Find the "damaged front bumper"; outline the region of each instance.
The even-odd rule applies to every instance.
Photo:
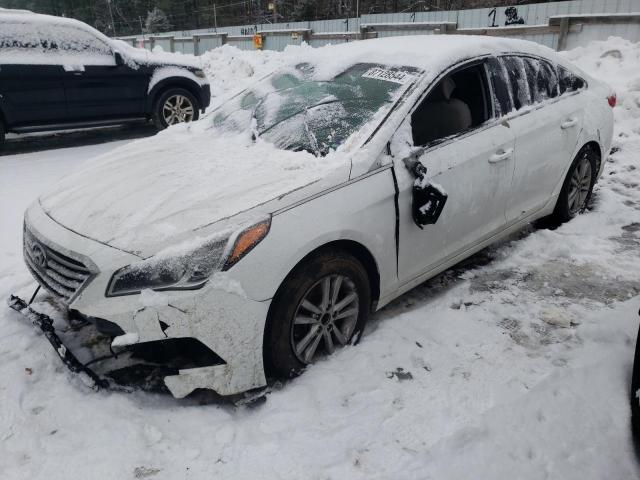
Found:
[[[101,377],[88,367],[80,362],[74,354],[65,346],[60,338],[56,333],[53,324],[53,320],[47,315],[35,311],[22,299],[16,296],[11,295],[7,302],[10,308],[20,313],[30,320],[33,325],[41,330],[52,346],[62,361],[70,371],[76,374],[80,377],[84,384],[96,390],[109,387],[109,381]]]
[[[144,349],[150,345],[158,346],[157,350],[177,350],[202,353],[197,360],[180,363],[174,370],[163,376],[164,384],[176,398],[182,398],[197,389],[211,389],[221,396],[229,396],[265,386],[266,382],[262,354],[264,329],[270,301],[251,298],[238,286],[239,282],[228,273],[217,273],[200,289],[153,292],[151,296],[142,294],[111,297],[105,295],[114,272],[140,258],[70,231],[51,219],[36,202],[28,210],[25,216],[25,259],[36,281],[69,311],[94,324],[99,331],[113,338],[112,348]],[[38,315],[30,315],[27,303],[15,300],[13,309],[25,312],[32,320]],[[45,329],[55,335],[51,322],[44,321]],[[70,278],[63,282],[60,276],[69,274]],[[74,368],[80,368],[73,361]]]

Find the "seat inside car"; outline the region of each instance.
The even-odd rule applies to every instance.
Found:
[[[414,142],[416,146],[426,145],[432,142],[464,131],[482,124],[488,117],[482,77],[478,67],[471,67],[451,74],[442,79],[425,100],[416,110],[412,117],[412,127]]]

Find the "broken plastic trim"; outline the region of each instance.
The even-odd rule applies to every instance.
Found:
[[[30,320],[32,324],[40,329],[48,340],[62,361],[70,371],[80,376],[84,383],[95,390],[109,387],[109,381],[100,377],[92,370],[80,362],[71,351],[69,351],[55,332],[53,325],[53,320],[47,315],[35,311],[23,300],[17,296],[11,295],[7,302],[9,307],[18,312]]]

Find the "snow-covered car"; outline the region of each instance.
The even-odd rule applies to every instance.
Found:
[[[152,53],[109,38],[78,20],[37,14],[26,11],[0,9],[0,145],[3,141],[5,131],[18,133],[111,125],[151,119],[160,130],[175,123],[197,120],[200,113],[210,104],[210,89],[205,74],[196,61],[173,54]]]
[[[550,216],[563,223],[584,210],[611,146],[615,97],[611,89],[586,75],[547,48],[526,41],[444,35],[377,39],[318,49],[304,48],[278,71],[222,101],[200,122],[179,126],[90,161],[37,200],[24,215],[24,257],[33,276],[69,311],[89,320],[113,338],[113,349],[135,344],[172,345],[189,358],[163,380],[175,397],[183,397],[199,387],[229,395],[265,386],[268,376],[293,377],[319,358],[358,340],[370,315],[405,292],[474,253],[539,218]]]

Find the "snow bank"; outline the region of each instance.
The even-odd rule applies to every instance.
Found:
[[[212,96],[216,97],[230,90],[242,89],[278,68],[283,62],[284,53],[273,51],[251,51],[241,50],[233,46],[226,45],[209,51],[199,57],[202,67],[210,81]]]
[[[610,85],[617,94],[617,107],[614,111],[618,130],[626,135],[630,134],[629,129],[637,131],[638,123],[640,116],[640,43],[633,43],[618,37],[611,37],[606,41],[593,42],[586,47],[580,47],[570,51],[561,53],[563,57],[572,62],[595,77]]]

